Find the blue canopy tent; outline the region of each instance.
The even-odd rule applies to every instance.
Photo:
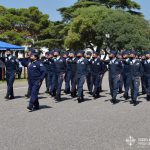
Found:
[[[0,50],[8,50],[6,49],[15,50],[24,50],[24,47],[11,44],[1,41],[0,42]]]

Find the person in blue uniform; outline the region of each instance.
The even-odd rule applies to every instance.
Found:
[[[49,93],[52,97],[56,96],[56,68],[55,70],[56,67],[55,66],[53,54],[55,52],[51,51],[50,50],[48,58],[50,67],[49,70],[49,82],[50,80],[49,87]]]
[[[76,93],[77,95],[77,87],[76,89],[77,83],[77,60],[79,59],[77,59],[74,51],[70,51],[69,54],[69,60],[68,58],[67,63],[70,67],[70,74],[71,88],[71,97],[73,97],[73,98],[77,96]]]
[[[27,68],[27,74],[29,77],[28,72],[28,65],[31,61],[31,59],[30,58],[32,53],[35,53],[35,49],[31,48],[33,49],[29,49],[29,51],[27,53],[26,57],[20,60],[21,64],[25,67]],[[25,97],[29,98],[30,96],[30,85],[31,85],[29,80],[28,79],[27,77],[28,85],[27,95],[26,93],[25,96]]]
[[[92,58],[92,53],[91,52],[87,52],[86,54],[86,58],[88,62],[87,68],[87,72],[86,81],[89,93],[91,94],[92,93],[92,89],[90,88],[92,88],[91,79],[92,75],[91,77],[91,68],[92,64],[92,60],[91,56]]]
[[[143,74],[143,69],[142,64],[140,60],[136,59],[137,55],[136,51],[132,50],[130,53],[130,72],[131,82],[130,86],[131,90],[131,97],[132,99],[131,104],[132,102],[135,106],[137,103],[137,98],[139,94],[140,79]]]
[[[38,96],[39,90],[41,86],[43,80],[44,80],[46,73],[46,69],[44,65],[43,65],[41,61],[37,60],[39,59],[39,57],[38,53],[32,53],[30,58],[31,60],[31,61],[28,65],[28,79],[30,83],[30,88],[31,94],[29,104],[27,108],[28,109],[31,111],[39,109],[39,105]]]
[[[122,69],[122,65],[121,61],[116,58],[117,52],[118,51],[113,50],[111,52],[110,50],[109,59],[110,57],[109,64],[109,81],[110,91],[112,99],[111,102],[114,104],[118,102],[117,99],[116,99],[119,87],[119,83],[122,71],[123,67]]]
[[[147,101],[150,101],[150,51],[146,51],[145,53],[146,57],[145,61],[144,59],[142,63],[144,72],[143,74],[145,82],[146,90],[147,98],[146,96]]]
[[[142,93],[143,95],[147,93],[146,90],[146,82],[144,73],[141,77],[141,81],[142,89]],[[140,62],[145,62],[146,58],[145,54],[149,53],[148,52],[146,53],[143,55],[142,55],[140,60],[142,61]]]
[[[13,56],[11,51],[9,50],[6,51],[6,55],[7,57],[5,59],[6,75],[7,87],[7,92],[5,98],[5,99],[9,100],[10,99],[14,99],[14,93],[13,86],[15,78],[15,74],[19,71],[19,62],[16,58],[16,57]]]
[[[119,94],[123,93],[123,71],[120,77],[119,86],[119,92],[118,90]],[[123,63],[122,60],[122,54],[123,53],[119,52],[117,54],[117,59],[121,61],[121,63]]]
[[[45,93],[49,93],[50,81],[50,70],[51,72],[50,67],[49,56],[49,52],[47,52],[46,51],[45,56],[42,62],[43,62],[44,67],[45,65],[46,70],[46,74],[45,79],[46,89]]]
[[[84,58],[84,52],[85,51],[82,50],[78,51],[77,56],[78,59],[77,64],[77,84],[78,96],[77,101],[78,99],[78,103],[80,103],[84,101],[83,88],[83,86],[85,82],[87,74],[87,68],[88,62],[86,58]]]
[[[66,70],[65,79],[65,91],[64,89],[65,94],[70,94],[70,85],[71,71],[70,64],[66,63]],[[69,59],[68,55],[70,54],[67,52],[66,51],[63,55],[63,57],[66,61],[67,62],[68,58]]]
[[[54,62],[56,69],[55,67],[56,71],[56,98],[55,96],[56,101],[61,101],[61,94],[62,84],[65,79],[66,69],[66,60],[62,57],[60,55],[60,51],[61,50],[57,49],[55,50],[54,51]]]
[[[123,95],[126,100],[129,99],[129,91],[131,82],[130,71],[129,61],[130,62],[129,56],[130,52],[126,50],[126,52],[125,50],[122,54],[122,56],[123,60],[122,58],[123,66],[123,78],[124,88],[125,90],[124,95]]]
[[[90,88],[94,87],[93,91],[92,89],[93,97],[95,98],[99,98],[100,94],[100,87],[101,83],[99,83],[103,80],[101,80],[103,72],[103,63],[98,56],[100,55],[96,52],[94,52],[92,56],[92,60],[91,71],[91,85],[92,87]]]

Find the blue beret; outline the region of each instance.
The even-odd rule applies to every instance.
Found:
[[[74,51],[70,51],[69,54],[75,54],[75,52]]]
[[[131,53],[130,54],[138,55],[136,54],[138,53],[134,50],[133,50],[129,52]]]
[[[39,57],[39,53],[37,52],[33,52],[35,53],[30,54],[36,57]]]
[[[126,50],[122,52],[122,55],[129,55],[130,53],[130,51]]]
[[[52,51],[60,53],[61,51],[62,50],[56,48]]]
[[[80,50],[76,53],[79,54],[79,53],[84,55],[85,51],[83,50]]]
[[[37,51],[35,49],[31,48],[29,48],[29,50],[31,53],[35,53]]]
[[[99,53],[97,52],[93,52],[93,54],[99,55]]]
[[[86,54],[87,55],[92,55],[92,53],[88,51]]]
[[[64,54],[68,55],[69,53],[70,52],[65,52],[62,54]]]
[[[117,55],[117,51],[116,50],[112,50],[111,49],[110,54]]]

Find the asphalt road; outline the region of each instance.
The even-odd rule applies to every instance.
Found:
[[[107,75],[106,75],[103,82],[103,86],[104,92],[101,93],[102,97],[98,99],[93,100],[91,96],[87,94],[87,91],[85,91],[85,95],[86,101],[80,104],[77,103],[76,99],[72,99],[69,95],[62,95],[63,101],[59,103],[55,103],[55,101],[48,94],[44,94],[45,86],[43,85],[40,91],[40,101],[41,109],[37,111],[33,112],[29,112],[26,108],[28,104],[28,100],[24,96],[27,90],[27,81],[16,81],[15,84],[15,90],[14,88],[16,98],[15,100],[7,101],[6,102],[4,98],[6,90],[6,86],[4,82],[0,84],[0,150],[137,150],[141,150],[150,149],[150,102],[145,101],[145,95],[141,95],[138,99],[140,103],[136,106],[131,105],[128,101],[124,101],[123,98],[119,98],[123,95],[118,95],[119,103],[115,105],[110,103],[110,96],[109,96]]]

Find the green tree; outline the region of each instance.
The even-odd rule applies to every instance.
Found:
[[[135,16],[132,15],[128,13],[121,11],[117,10],[119,11],[112,11],[107,17],[102,20],[101,19],[95,27],[95,30],[97,34],[96,39],[98,40],[102,40],[104,44],[109,42],[110,49],[114,47],[117,48],[128,48],[126,49],[133,48],[138,49],[149,48],[150,38],[150,27],[148,21],[146,21],[143,17]],[[105,34],[109,34],[110,35],[109,39],[106,38]]]
[[[72,21],[69,26],[70,26],[69,31],[68,29],[68,34],[65,39],[65,46],[69,48],[75,48],[73,49],[84,48],[89,48],[94,49],[95,46],[99,46],[98,47],[102,44],[101,42],[103,41],[98,41],[94,38],[96,37],[96,33],[94,27],[98,22],[98,20],[101,20],[104,16],[105,18],[110,10],[102,6],[92,6],[90,7],[84,8],[80,8],[75,11],[73,15],[74,15],[74,19],[73,17]]]
[[[130,0],[78,0],[84,2],[86,1],[97,2],[104,5],[109,8],[115,7],[116,8],[120,8],[132,10],[130,9],[140,9],[140,5],[134,1]]]

